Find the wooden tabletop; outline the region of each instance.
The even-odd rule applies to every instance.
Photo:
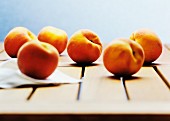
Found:
[[[39,120],[48,120],[55,119],[68,121],[81,120],[86,121],[93,120],[91,121],[100,120],[117,120],[121,121],[126,120],[153,120],[170,121],[170,45],[166,44],[163,49],[163,52],[159,59],[151,65],[147,66],[143,66],[140,71],[133,75],[131,79],[116,78],[104,68],[102,61],[102,56],[93,64],[89,66],[84,67],[78,66],[69,58],[65,51],[60,57],[60,61],[59,65],[57,69],[70,76],[77,79],[82,79],[82,83],[70,84],[49,85],[45,86],[28,86],[9,89],[0,89],[0,120],[21,120],[25,119],[30,120],[34,119],[38,121]],[[0,45],[0,62],[4,62],[9,58],[3,49],[3,42]]]

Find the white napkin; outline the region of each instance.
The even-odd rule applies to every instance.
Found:
[[[70,83],[77,83],[81,81],[82,80],[76,79],[75,79],[63,73],[56,69],[53,73],[53,74],[48,77],[47,79],[41,80],[32,78],[25,75],[21,73],[19,69],[18,70],[17,59],[10,59],[10,60],[0,63],[0,88],[12,88],[24,85],[29,85],[46,84],[53,84]]]

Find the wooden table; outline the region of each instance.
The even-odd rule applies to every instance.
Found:
[[[170,46],[165,44],[162,54],[158,60],[152,65],[148,66],[143,66],[132,78],[128,79],[120,79],[115,77],[107,71],[104,67],[102,63],[102,56],[92,65],[84,67],[77,66],[68,56],[66,52],[60,56],[60,61],[59,65],[57,69],[70,76],[78,79],[82,79],[82,84],[64,84],[56,85],[23,87],[10,89],[0,89],[0,121],[13,120],[40,120],[53,120],[55,119],[68,121],[83,120],[81,121],[110,120],[126,121],[137,120],[143,120],[170,121]],[[1,51],[0,56],[1,62],[5,61],[6,55],[5,51],[2,51]],[[1,42],[0,46],[1,50],[3,47]]]

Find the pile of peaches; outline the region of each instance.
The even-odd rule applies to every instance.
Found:
[[[60,54],[66,49],[69,56],[73,61],[79,64],[90,64],[97,60],[100,56],[102,53],[103,62],[105,68],[110,72],[116,76],[130,76],[138,72],[143,65],[145,63],[149,64],[156,60],[162,53],[162,43],[159,37],[152,31],[148,29],[141,29],[137,30],[131,34],[130,38],[119,38],[115,39],[104,48],[103,55],[102,52],[102,44],[97,34],[92,31],[87,29],[83,29],[76,32],[71,36],[69,40],[66,32],[60,29],[51,26],[47,26],[42,28],[37,36],[31,32],[31,31],[24,27],[16,27],[11,30],[6,36],[4,40],[4,48],[7,54],[12,58],[17,58],[18,67],[22,73],[33,78],[40,79],[45,79],[51,75],[54,72],[58,65],[59,59]]]

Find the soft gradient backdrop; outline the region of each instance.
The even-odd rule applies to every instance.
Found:
[[[131,32],[137,29],[146,27],[151,29],[155,31],[160,37],[164,43],[170,43],[170,0],[5,0],[0,2],[0,41],[3,41],[5,36],[13,27],[20,26],[25,26],[36,34],[38,34],[39,30],[43,27],[49,25],[65,30],[68,34],[69,38],[73,33],[79,29],[87,28],[92,30],[98,34],[102,42],[109,42],[115,38],[124,37],[128,38],[130,36]]]

